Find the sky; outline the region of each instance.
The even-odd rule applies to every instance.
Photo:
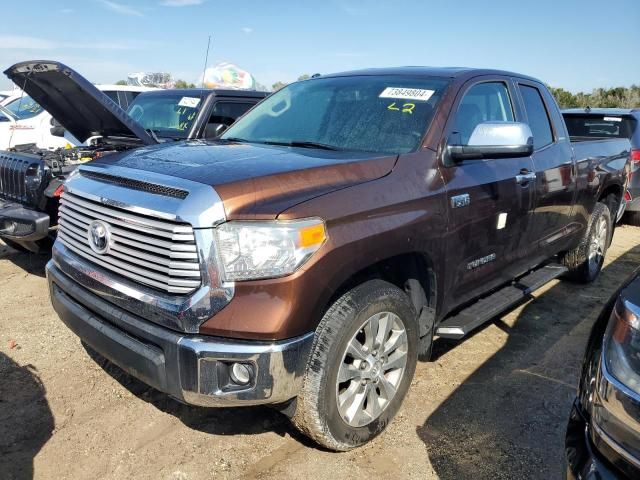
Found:
[[[73,68],[94,83],[112,83],[138,71],[169,72],[175,77],[195,83],[203,70],[208,35],[212,37],[208,66],[229,61],[248,71],[263,85],[271,86],[276,81],[292,82],[303,74],[326,73],[371,67],[414,65],[480,67],[505,69],[536,77],[550,85],[573,91],[590,91],[594,88],[640,84],[640,0],[593,1],[561,0],[498,1],[486,0],[319,0],[296,1],[140,0],[3,0],[0,6],[3,22],[0,31],[0,66],[2,70],[19,61],[38,59],[58,60]],[[2,75],[0,88],[10,88],[10,82]]]

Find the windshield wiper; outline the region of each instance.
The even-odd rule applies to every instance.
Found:
[[[279,145],[292,147],[309,148],[337,151],[342,150],[339,148],[334,146],[316,142],[308,141],[293,140],[289,142],[265,141],[260,143],[271,145]]]
[[[153,138],[157,143],[162,143],[162,139],[176,141],[185,140],[187,137],[174,136],[166,134],[159,130],[152,129],[148,128],[150,129],[145,129]]]
[[[237,137],[229,137],[227,138],[219,138],[218,140],[228,141],[233,142],[237,142],[239,143],[250,142],[246,139],[245,139]]]

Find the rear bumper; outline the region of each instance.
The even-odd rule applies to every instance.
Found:
[[[29,242],[39,240],[46,237],[48,235],[50,223],[50,218],[48,214],[27,208],[20,204],[0,200],[0,238],[5,238],[20,242]]]
[[[246,341],[180,333],[152,323],[117,307],[78,285],[58,269],[52,261],[47,266],[47,274],[52,304],[62,321],[89,346],[130,374],[151,386],[186,403],[203,406],[225,406],[282,403],[297,395],[312,344],[313,333],[278,342]],[[229,373],[233,362],[244,363],[252,373],[250,383],[244,386],[236,384]]]

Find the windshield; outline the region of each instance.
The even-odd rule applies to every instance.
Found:
[[[322,148],[395,154],[411,152],[417,148],[431,122],[438,101],[448,83],[448,79],[438,78],[403,76],[352,76],[348,77],[320,78],[291,84],[264,100],[227,130],[220,139],[259,143]]]
[[[11,112],[16,119],[23,120],[33,118],[45,110],[29,96],[25,95],[10,102],[4,107]]]
[[[129,116],[148,130],[152,131],[156,136],[161,137],[183,139],[187,137],[192,127],[202,102],[195,90],[193,95],[174,94],[160,93],[147,93],[138,95],[128,109]]]

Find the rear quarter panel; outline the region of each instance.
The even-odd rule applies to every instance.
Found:
[[[629,171],[630,142],[625,139],[607,139],[572,143],[574,154],[576,161],[578,194],[576,200],[574,218],[582,224],[587,225],[593,209],[601,194],[608,188],[612,186],[619,188],[621,192],[626,184]]]

